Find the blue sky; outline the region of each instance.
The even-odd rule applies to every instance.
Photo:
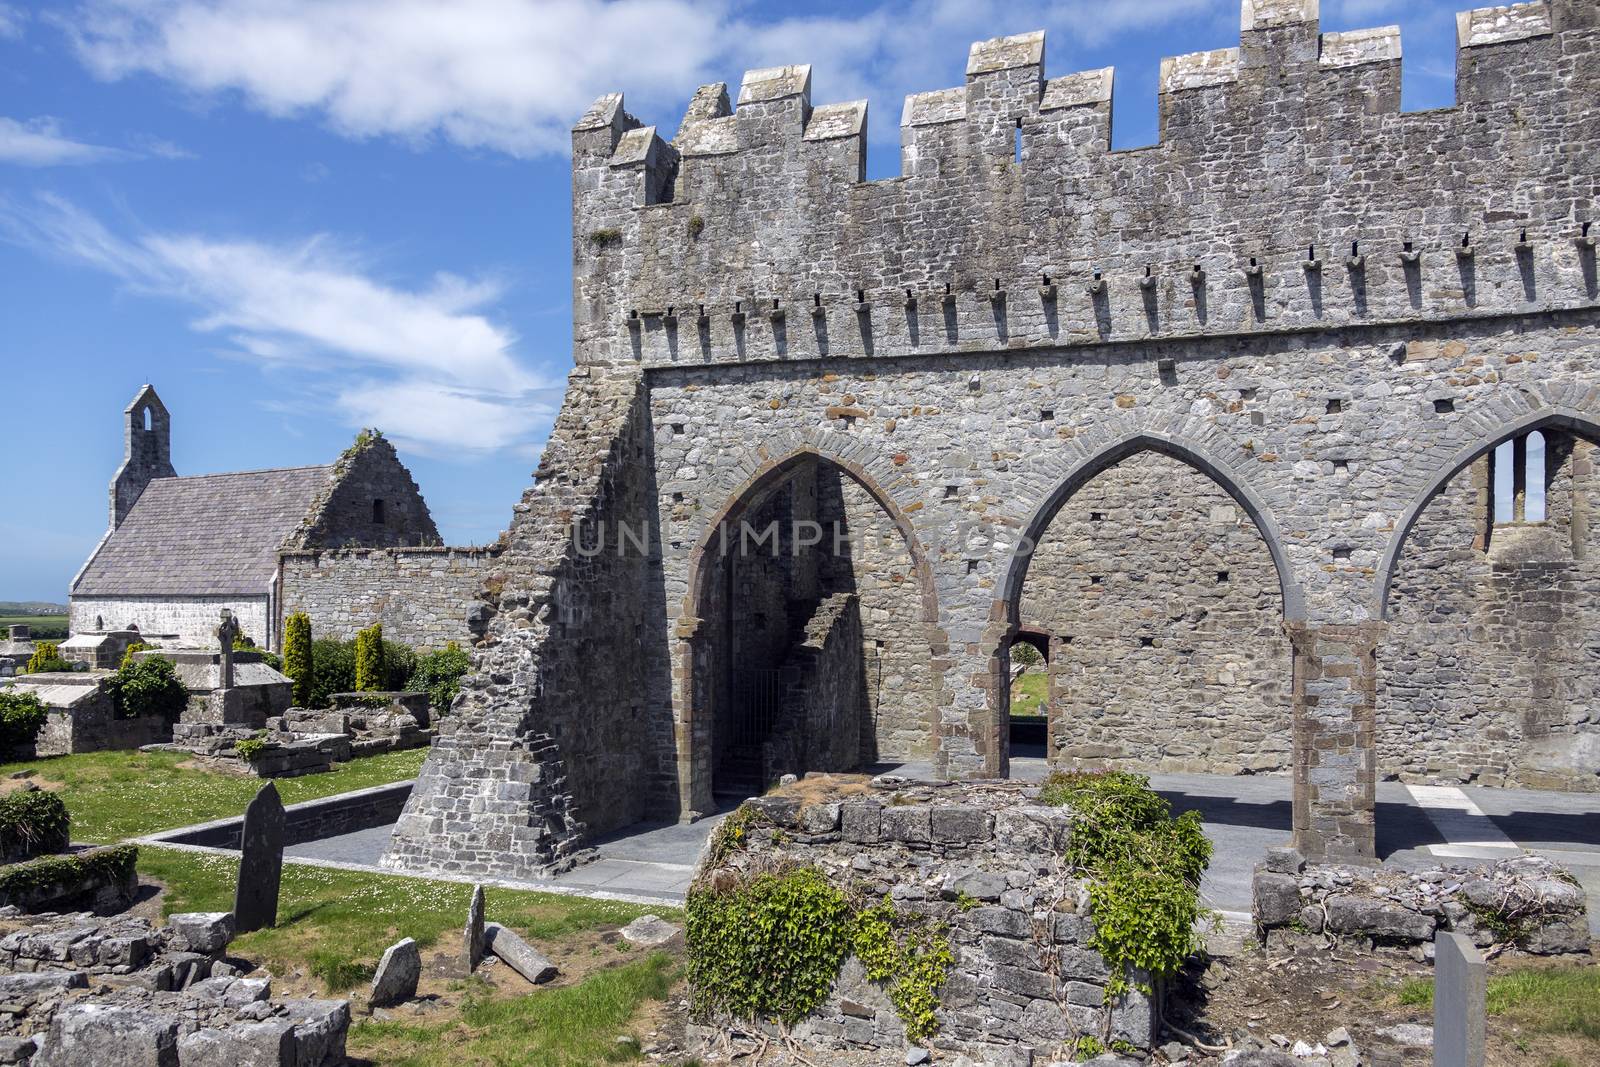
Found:
[[[904,94],[960,84],[972,40],[1045,28],[1047,75],[1116,65],[1115,146],[1134,147],[1155,140],[1156,74],[1162,56],[1237,44],[1239,0],[1038,0],[788,4],[654,0],[110,0],[29,5],[0,0],[0,393],[7,461],[0,465],[0,599],[64,600],[70,579],[105,528],[107,484],[120,458],[120,412],[142,382],[153,381],[174,415],[174,462],[180,474],[329,462],[362,425],[378,425],[400,446],[448,543],[486,542],[505,526],[534,466],[571,365],[568,127],[600,92],[624,90],[629,110],[670,136],[694,87],[763,65],[812,62],[814,102],[869,99],[869,178],[898,173],[898,116]],[[1424,0],[1323,0],[1325,30],[1401,24],[1408,110],[1453,103],[1454,5]]]

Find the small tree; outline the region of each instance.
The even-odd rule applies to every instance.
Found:
[[[381,691],[387,682],[384,664],[384,654],[381,623],[375,623],[357,634],[355,652],[355,687],[357,691]]]
[[[293,703],[300,707],[311,707],[313,687],[313,649],[311,621],[305,612],[297,612],[290,615],[285,624],[284,672],[293,682]]]
[[[152,656],[142,660],[125,662],[107,683],[120,718],[134,718],[146,715],[159,715],[176,719],[188,704],[188,690],[177,676],[173,661],[162,656]]]
[[[27,665],[25,674],[72,671],[72,665],[61,657],[57,642],[38,642]]]

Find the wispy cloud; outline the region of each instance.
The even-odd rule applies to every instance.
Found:
[[[869,96],[878,115],[897,116],[902,96],[958,80],[970,41],[1039,28],[1053,31],[1053,49],[1094,46],[1123,35],[1175,24],[1237,26],[1237,0],[894,0],[845,16],[791,16],[762,20],[731,0],[457,0],[445,6],[433,0],[90,0],[56,22],[66,29],[83,61],[104,79],[150,72],[198,94],[234,93],[253,108],[278,116],[315,116],[350,137],[392,136],[423,144],[434,138],[526,156],[566,151],[571,123],[602,92],[625,89],[632,109],[671,133],[679,117],[673,110],[704,80],[736,80],[746,66],[813,62],[819,101]],[[893,139],[893,118],[875,128]],[[1073,70],[1065,54],[1055,73]]]
[[[0,233],[13,241],[108,273],[139,293],[183,301],[199,309],[194,330],[223,337],[237,351],[299,375],[312,393],[326,395],[351,425],[379,425],[398,439],[426,450],[463,449],[486,451],[522,444],[550,408],[550,383],[524,366],[514,355],[516,337],[487,313],[504,294],[500,283],[439,273],[422,286],[407,288],[378,279],[364,256],[324,235],[287,245],[186,234],[119,233],[61,197],[44,193],[30,203],[0,198]]]
[[[22,36],[22,27],[27,14],[13,5],[0,2],[0,38],[13,38]]]
[[[79,142],[64,136],[57,121],[47,117],[24,121],[0,116],[0,162],[35,167],[86,164],[131,158],[131,154],[118,149]]]

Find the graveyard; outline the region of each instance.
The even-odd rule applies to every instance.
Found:
[[[864,13],[635,0],[380,5],[116,0],[42,14],[0,0],[0,65],[34,63],[49,32],[88,72],[73,92],[247,139],[207,157],[148,134],[117,148],[68,142],[56,117],[0,118],[0,166],[28,170],[31,195],[0,188],[6,322],[41,353],[6,361],[18,441],[46,408],[68,428],[53,453],[0,469],[0,593],[66,599],[6,601],[0,653],[0,1063],[34,1067],[896,1067],[1593,1067],[1600,1064],[1600,555],[1600,186],[1600,2],[1543,0],[1470,9],[1311,0],[864,6]],[[1079,69],[1117,39],[1157,86],[1146,144],[1120,136],[1114,67]],[[462,274],[453,256],[472,233],[507,241],[518,267]],[[290,175],[264,129],[311,119],[314,150]],[[176,357],[145,301],[180,305],[195,350]],[[852,92],[894,84],[887,146]],[[330,217],[403,226],[369,247],[327,232]],[[274,223],[272,239],[204,235],[247,209]],[[153,189],[148,224],[123,205],[112,167]],[[437,257],[409,289],[381,267],[387,254]],[[536,369],[518,354],[531,332],[560,358]],[[393,70],[464,47],[466,65]],[[466,93],[431,119],[415,97]],[[510,179],[531,232],[506,224]],[[750,60],[735,90],[710,68]],[[77,270],[111,288],[66,293]],[[1207,51],[1148,51],[1195,35]],[[108,196],[103,219],[71,198]]]

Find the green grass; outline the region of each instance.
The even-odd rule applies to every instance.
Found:
[[[1566,1035],[1600,1041],[1600,967],[1529,968],[1494,977],[1487,982],[1486,1004],[1489,1015],[1501,1017],[1521,1028],[1541,1033]],[[1403,984],[1397,993],[1401,1004],[1431,1008],[1433,997],[1433,980],[1415,979]]]
[[[469,998],[458,1019],[428,1024],[401,1022],[363,1022],[352,1029],[348,1049],[354,1056],[371,1058],[387,1067],[428,1067],[447,1062],[467,1067],[574,1067],[639,1060],[638,1045],[619,1045],[616,1041],[647,1002],[666,1000],[677,975],[677,964],[668,954],[655,953],[622,966],[605,969],[572,986],[543,990],[512,999]]]
[[[1048,677],[1041,669],[1029,671],[1013,682],[1011,693],[1011,707],[1013,714],[1037,714],[1038,705],[1048,700]]]
[[[184,753],[115,751],[64,756],[0,765],[0,775],[32,768],[41,780],[65,783],[61,795],[72,817],[72,839],[77,842],[105,843],[242,813],[263,783],[260,779],[178,767],[190,757]],[[416,778],[427,750],[419,748],[356,759],[327,773],[277,780],[277,788],[285,805],[371,786]]]
[[[0,615],[0,638],[5,635],[7,626],[27,624],[31,629],[31,640],[59,640],[67,637],[68,615]]]
[[[283,868],[277,927],[241,935],[229,950],[281,974],[297,968],[320,977],[331,992],[349,989],[369,980],[383,948],[408,935],[426,949],[445,935],[457,936],[464,922],[472,890],[469,885],[391,875],[289,864]],[[587,931],[618,927],[647,912],[676,918],[676,910],[544,893],[486,889],[486,915],[546,949]],[[139,859],[140,875],[167,884],[164,913],[231,910],[239,863],[231,856],[143,847]]]

